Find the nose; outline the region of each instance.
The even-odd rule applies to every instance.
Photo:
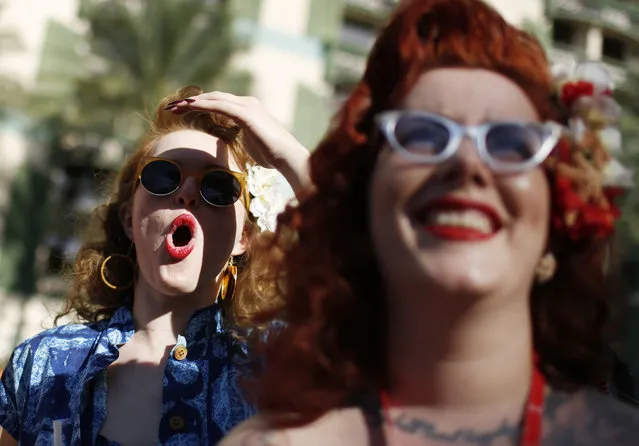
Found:
[[[199,186],[197,180],[193,177],[190,176],[185,179],[183,183],[175,195],[176,205],[183,208],[187,209],[191,209],[199,206],[200,202]]]
[[[472,185],[480,187],[485,187],[489,185],[493,177],[493,173],[480,156],[474,141],[468,137],[464,137],[460,144],[460,146],[454,155],[440,166],[436,173],[440,180],[455,186],[459,187]]]

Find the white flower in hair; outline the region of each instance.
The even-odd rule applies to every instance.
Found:
[[[252,196],[249,210],[256,220],[258,225],[262,231],[275,231],[277,224],[277,217],[285,208],[290,203],[294,203],[295,196],[293,190],[285,179],[277,170],[265,168],[258,165],[247,166],[248,174],[248,190]]]

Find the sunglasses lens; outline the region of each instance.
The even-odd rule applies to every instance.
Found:
[[[143,187],[150,193],[156,195],[166,195],[171,193],[179,188],[181,181],[181,175],[179,167],[169,161],[161,160],[156,160],[147,164],[142,170],[140,176],[140,181]]]
[[[406,151],[425,157],[431,156],[435,157],[445,150],[450,140],[450,132],[444,124],[430,117],[415,115],[406,115],[399,118],[396,124],[395,131],[395,136],[398,142]]]
[[[504,163],[511,163],[515,164],[525,162],[534,157],[538,151],[542,148],[544,141],[543,129],[539,126],[533,125],[499,124],[491,128],[486,135],[486,148],[490,156],[494,159]]]
[[[214,206],[228,206],[232,205],[240,198],[242,189],[240,181],[230,173],[222,171],[214,171],[206,174],[201,183],[201,192],[204,199],[210,204]]]

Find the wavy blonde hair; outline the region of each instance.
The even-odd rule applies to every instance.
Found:
[[[90,218],[85,242],[78,252],[73,267],[69,273],[72,283],[65,307],[55,320],[74,312],[81,321],[92,322],[111,317],[117,308],[126,303],[133,293],[133,288],[112,289],[101,280],[101,266],[108,256],[129,256],[135,265],[136,260],[131,240],[126,235],[119,216],[120,207],[132,199],[137,172],[142,159],[150,154],[155,144],[161,137],[176,131],[188,129],[201,131],[221,139],[226,143],[230,153],[243,173],[247,173],[246,165],[255,164],[244,148],[244,141],[241,128],[231,119],[220,114],[199,112],[189,112],[179,116],[165,109],[168,103],[204,93],[200,88],[188,85],[162,100],[158,107],[154,118],[149,120],[149,130],[134,153],[126,160],[115,181],[109,200],[95,209]],[[247,239],[249,248],[238,260],[238,277],[233,297],[222,302],[226,321],[239,326],[246,325],[253,315],[270,307],[266,298],[261,296],[271,296],[269,279],[260,266],[263,262],[253,261],[251,248],[256,242],[260,231],[247,209],[247,218],[244,228],[244,235]],[[131,281],[134,273],[129,266],[110,261],[108,273],[109,281],[115,284],[124,284]]]

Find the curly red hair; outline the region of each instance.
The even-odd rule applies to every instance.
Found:
[[[332,127],[311,158],[311,176],[317,188],[314,194],[295,208],[290,208],[281,216],[279,233],[265,249],[270,253],[284,302],[278,313],[264,314],[264,318],[279,316],[287,323],[286,327],[271,337],[265,347],[267,369],[263,370],[255,388],[258,406],[264,413],[294,415],[272,420],[276,426],[297,425],[311,421],[333,408],[347,405],[351,396],[385,387],[389,381],[388,368],[383,355],[387,338],[386,303],[380,273],[373,251],[368,226],[368,188],[373,167],[382,144],[374,123],[374,115],[397,106],[425,71],[438,67],[476,67],[498,72],[517,83],[530,97],[542,120],[565,122],[566,118],[553,93],[553,83],[544,50],[534,37],[506,23],[495,10],[479,0],[413,0],[401,5],[380,35],[370,55],[364,75],[335,118]],[[605,369],[600,360],[607,321],[609,290],[603,268],[606,241],[601,239],[573,240],[552,228],[549,221],[551,249],[558,261],[558,272],[549,283],[535,286],[531,299],[535,346],[545,375],[553,387],[567,389],[598,383]],[[273,257],[273,247],[279,248],[279,255]],[[548,175],[553,188],[553,177]]]

